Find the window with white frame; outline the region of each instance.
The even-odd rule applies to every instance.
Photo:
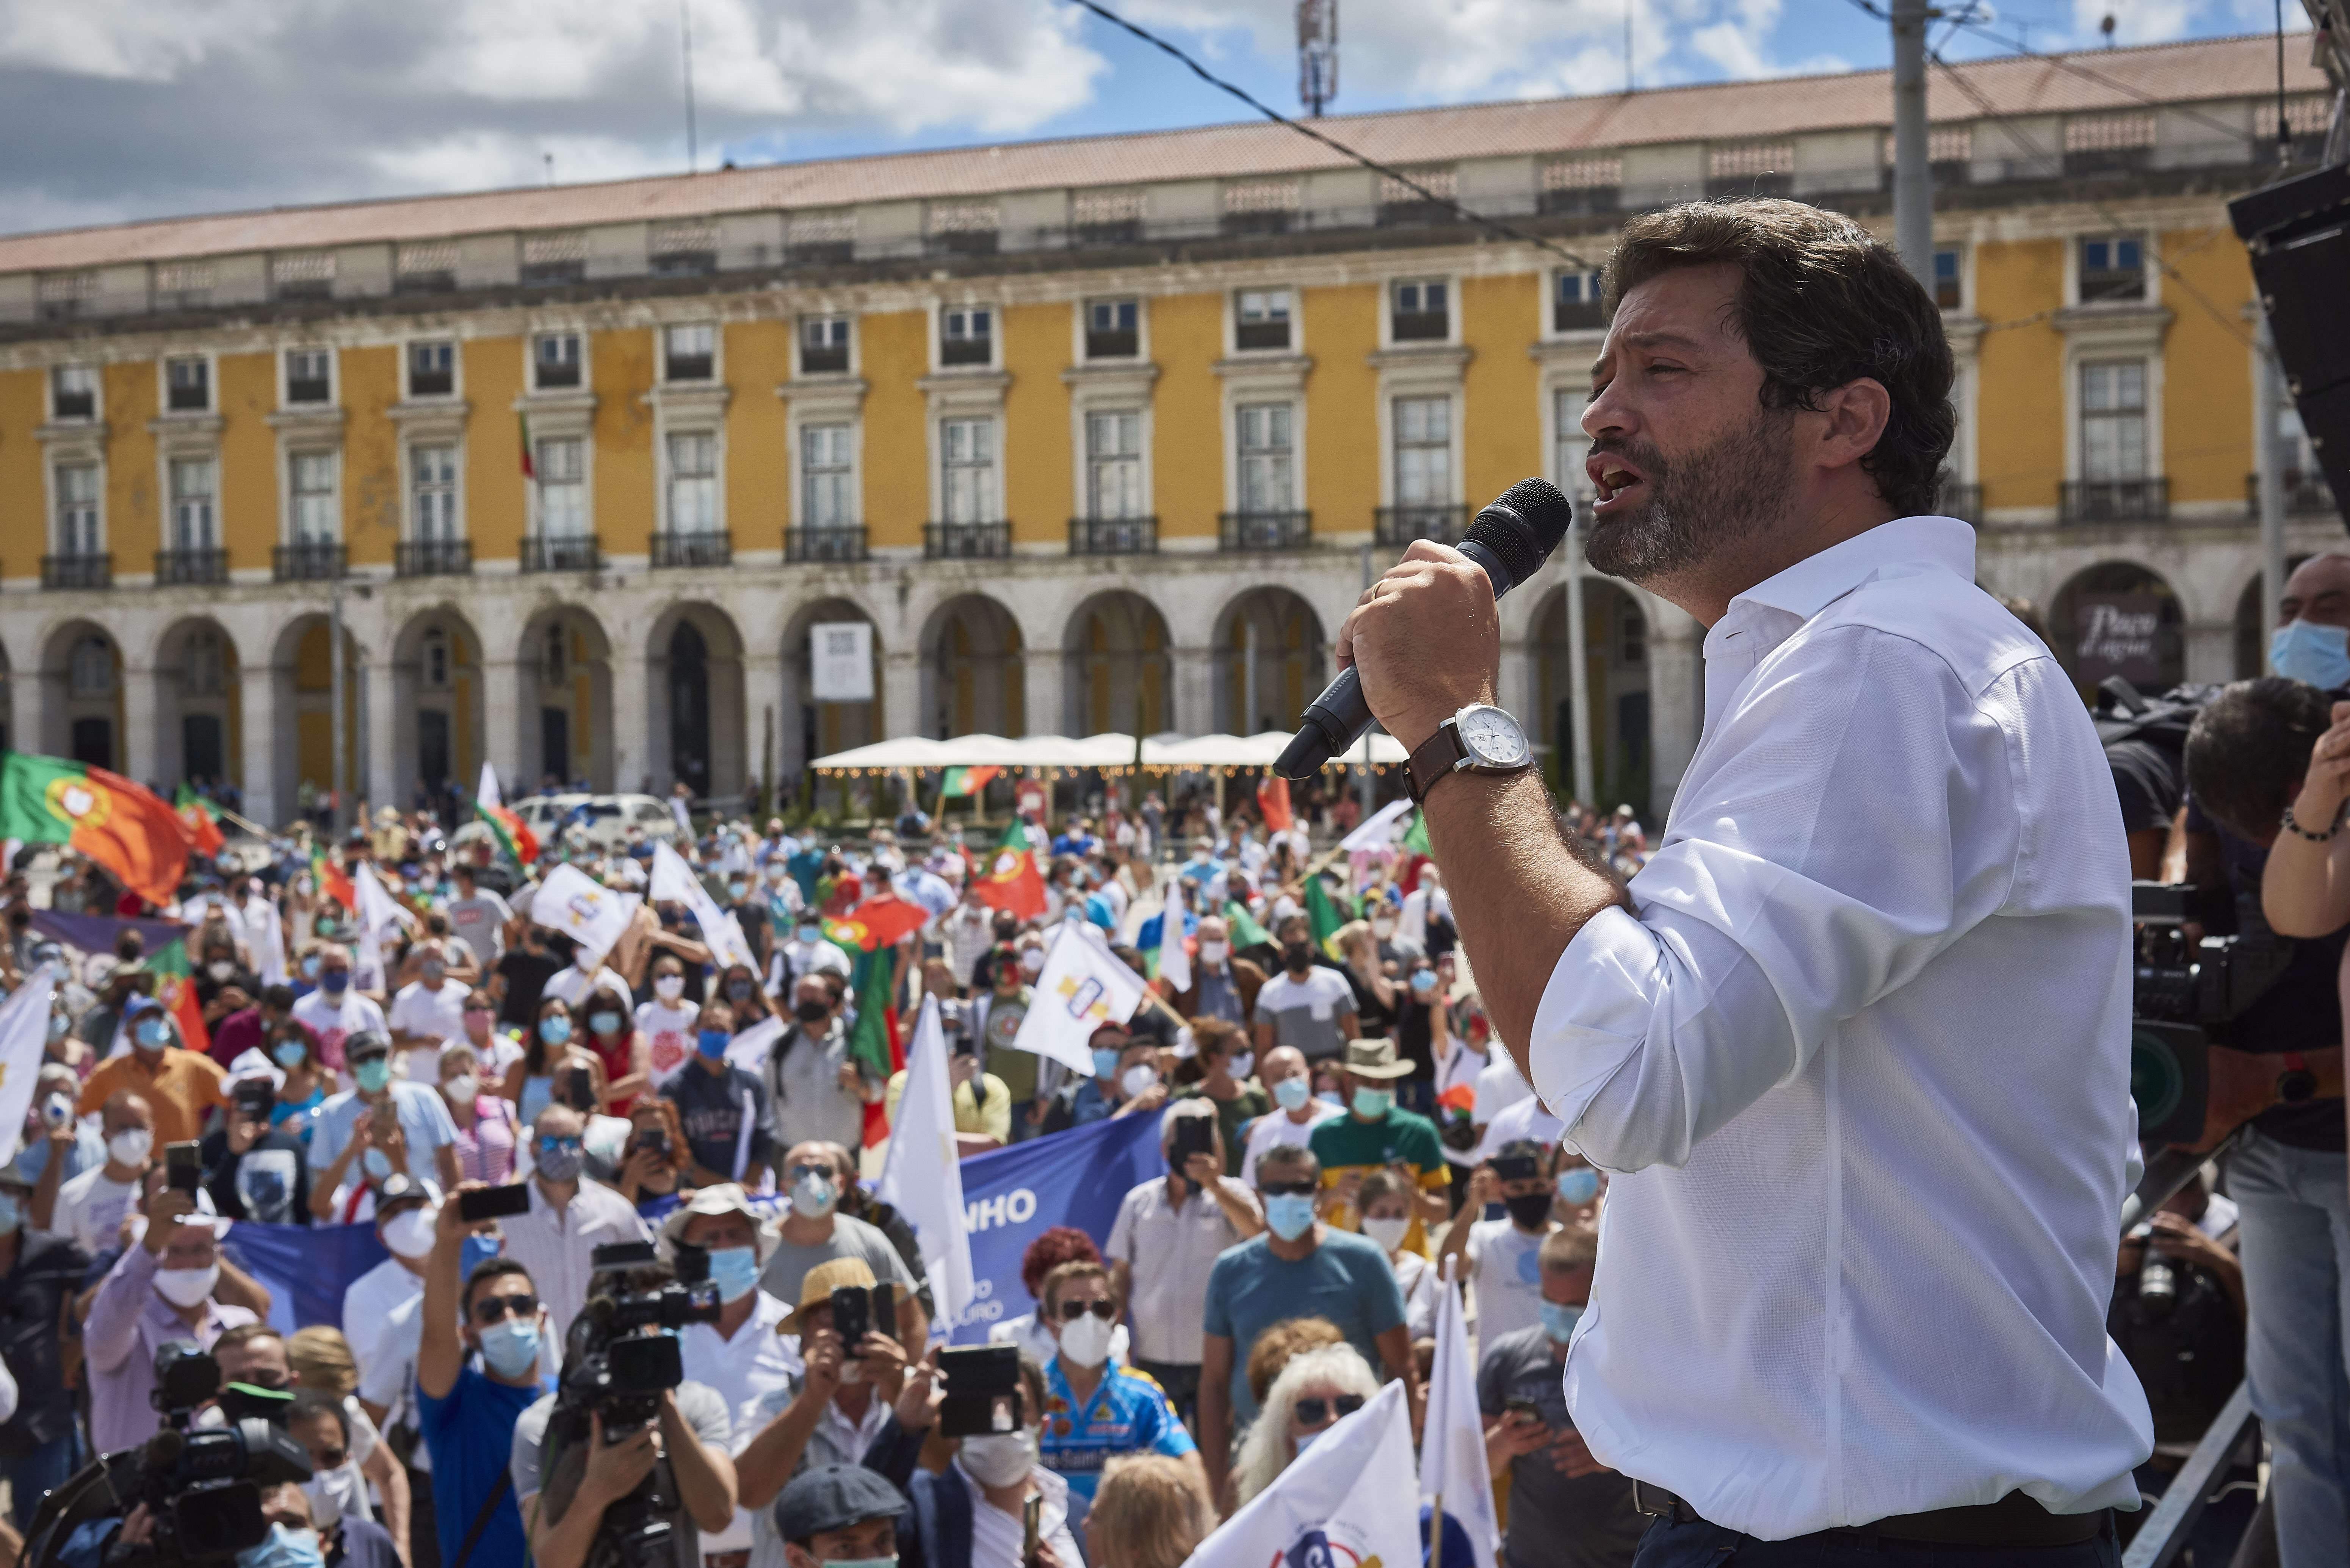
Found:
[[[177,412],[209,412],[211,408],[209,361],[201,358],[183,358],[166,360],[165,370],[168,410]]]
[[[1396,504],[1405,507],[1451,505],[1453,496],[1451,433],[1451,399],[1440,396],[1396,398],[1392,402]]]
[[[852,466],[852,425],[845,422],[805,425],[801,431],[802,475],[802,526],[813,528],[837,528],[854,526],[857,519]]]
[[[411,398],[442,397],[452,395],[454,390],[454,360],[453,343],[445,340],[411,343],[408,350],[408,395]]]
[[[2147,366],[2143,359],[2086,362],[2080,366],[2081,478],[2093,483],[2145,479],[2147,471]]]
[[[1394,341],[1443,340],[1450,337],[1449,286],[1443,279],[1399,281],[1391,286],[1391,337]]]
[[[2144,300],[2147,282],[2143,241],[2134,234],[2084,238],[2078,245],[2078,292],[2082,303]]]
[[[292,505],[292,542],[296,544],[328,544],[338,538],[338,459],[333,452],[295,452],[290,459],[290,491]]]
[[[804,317],[800,323],[800,372],[804,375],[846,373],[849,368],[849,319],[844,316]]]
[[[215,512],[216,467],[213,459],[200,458],[175,458],[169,462],[168,477],[170,489],[172,548],[182,551],[208,551],[217,547]]]
[[[1292,346],[1292,295],[1287,288],[1243,289],[1237,292],[1235,306],[1235,349],[1288,351]]]
[[[1133,410],[1090,412],[1086,417],[1088,515],[1094,519],[1117,520],[1138,518],[1149,514],[1143,492],[1139,412]]]
[[[1139,353],[1139,302],[1131,298],[1088,301],[1086,309],[1086,355],[1088,360],[1138,357]]]
[[[52,416],[56,421],[95,419],[98,407],[99,378],[94,368],[83,366],[57,366],[51,372]]]
[[[941,426],[943,523],[972,524],[998,522],[998,490],[993,420],[985,418],[943,420]]]
[[[1294,410],[1288,402],[1240,405],[1235,410],[1238,453],[1238,509],[1244,514],[1283,513],[1295,509],[1293,426]]]
[[[709,431],[677,431],[667,436],[669,524],[672,532],[681,534],[711,534],[718,526],[715,434]]]
[[[536,468],[542,537],[581,539],[588,535],[584,472],[584,439],[575,437],[541,439],[536,444]]]
[[[419,543],[448,543],[458,537],[457,521],[456,449],[452,444],[420,444],[410,449],[412,500],[412,538]]]
[[[1555,448],[1554,465],[1556,485],[1582,510],[1587,508],[1593,493],[1585,466],[1591,444],[1581,425],[1590,398],[1585,390],[1561,389],[1554,392]]]
[[[941,364],[946,365],[985,366],[993,363],[993,310],[983,307],[955,307],[941,311]]]
[[[57,554],[66,556],[93,556],[102,553],[99,521],[99,469],[96,463],[68,463],[58,465],[54,472],[57,520],[56,541]]]
[[[664,329],[664,379],[674,382],[711,380],[714,377],[715,327],[705,323],[671,325]]]
[[[534,341],[533,358],[536,388],[543,390],[577,388],[582,385],[581,337],[577,332],[552,332],[538,335]]]
[[[1553,331],[1565,332],[1605,327],[1601,274],[1596,272],[1563,270],[1554,275]]]
[[[289,404],[321,405],[329,403],[332,399],[330,351],[321,348],[297,348],[286,351],[286,401]]]

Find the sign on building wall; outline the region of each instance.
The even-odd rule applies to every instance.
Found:
[[[816,701],[861,702],[873,701],[871,626],[860,621],[841,623],[819,623],[810,627],[810,661],[812,695]]]
[[[2116,674],[2142,690],[2152,691],[2163,678],[2158,643],[2161,615],[2161,599],[2153,594],[2084,594],[2077,599],[2074,618],[2078,634],[2074,660],[2075,679],[2091,686]]]

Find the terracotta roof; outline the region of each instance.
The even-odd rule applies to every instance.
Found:
[[[118,263],[632,222],[724,213],[1207,178],[1243,178],[1346,166],[1342,157],[1280,126],[1256,121],[1171,130],[793,162],[700,174],[311,206],[152,221],[0,238],[0,272],[67,269]],[[1421,164],[1474,158],[1768,136],[1890,123],[1888,71],[1662,88],[1611,96],[1524,100],[1325,118],[1318,128],[1381,162]],[[2162,101],[2208,101],[2274,92],[2273,37],[2251,36],[2086,52],[2079,64]],[[2015,57],[1958,67],[2000,114],[2056,113],[2137,107],[2138,99],[2038,57]],[[1977,109],[1937,71],[1929,74],[1929,114],[1954,121],[1976,119]],[[2324,88],[2326,80],[2300,47],[2288,56],[2288,89],[2298,93]]]

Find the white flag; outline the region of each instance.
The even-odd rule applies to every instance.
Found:
[[[572,865],[559,865],[546,877],[531,901],[530,919],[536,923],[567,935],[598,959],[609,951],[628,928],[636,902],[599,885]]]
[[[1089,1040],[1096,1030],[1108,1023],[1126,1023],[1143,998],[1143,981],[1109,950],[1105,941],[1086,920],[1073,919],[1063,921],[1049,949],[1044,968],[1032,987],[1032,1001],[1011,1045],[1067,1065],[1081,1077],[1092,1077],[1094,1069]]]
[[[1185,941],[1186,915],[1180,894],[1180,885],[1170,874],[1160,881],[1161,914],[1159,978],[1167,981],[1177,995],[1191,990],[1193,982],[1190,953]]]
[[[726,1062],[762,1078],[763,1083],[768,1053],[786,1028],[786,1020],[780,1015],[771,1014],[766,1018],[737,1033],[729,1043],[725,1054]]]
[[[289,979],[281,914],[275,904],[265,896],[249,894],[239,911],[255,961],[256,976],[265,985],[284,983]]]
[[[1494,1568],[1499,1532],[1476,1389],[1476,1362],[1467,1335],[1461,1289],[1449,1278],[1443,1282],[1435,1325],[1435,1351],[1428,1393],[1419,1475],[1420,1499],[1431,1507],[1431,1539],[1441,1544],[1440,1520],[1449,1515],[1467,1534],[1477,1568]]]
[[[712,954],[722,967],[739,964],[756,973],[756,959],[733,916],[720,909],[682,857],[667,843],[656,839],[648,895],[655,901],[684,902],[691,911]]]
[[[975,1299],[974,1272],[966,1226],[947,1051],[936,997],[925,997],[907,1060],[904,1085],[876,1197],[894,1206],[914,1229],[938,1309],[933,1326],[942,1338]]]
[[[362,990],[389,989],[390,975],[382,955],[384,948],[404,922],[412,922],[415,918],[395,901],[369,860],[358,861],[355,881],[359,929],[356,981]]]
[[[1348,853],[1373,851],[1388,847],[1403,830],[1403,826],[1414,806],[1407,796],[1391,803],[1363,822],[1341,841],[1340,848]]]
[[[1379,1564],[1381,1568],[1415,1568],[1422,1562],[1409,1408],[1400,1382],[1388,1382],[1372,1400],[1323,1434],[1266,1488],[1198,1546],[1185,1568],[1267,1568],[1267,1564]]]
[[[494,764],[484,758],[476,789],[476,803],[484,807],[498,807],[503,805],[502,794]]]
[[[21,1147],[24,1124],[28,1114],[45,1053],[47,1029],[57,971],[55,964],[44,964],[0,1005],[0,1161],[13,1161]]]

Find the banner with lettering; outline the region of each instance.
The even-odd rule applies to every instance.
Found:
[[[2120,675],[2142,691],[2151,692],[2163,685],[2159,646],[2161,602],[2157,595],[2145,593],[2083,593],[2076,597],[2074,618],[2077,632],[2074,662],[2074,679],[2091,687],[2113,675]]]

